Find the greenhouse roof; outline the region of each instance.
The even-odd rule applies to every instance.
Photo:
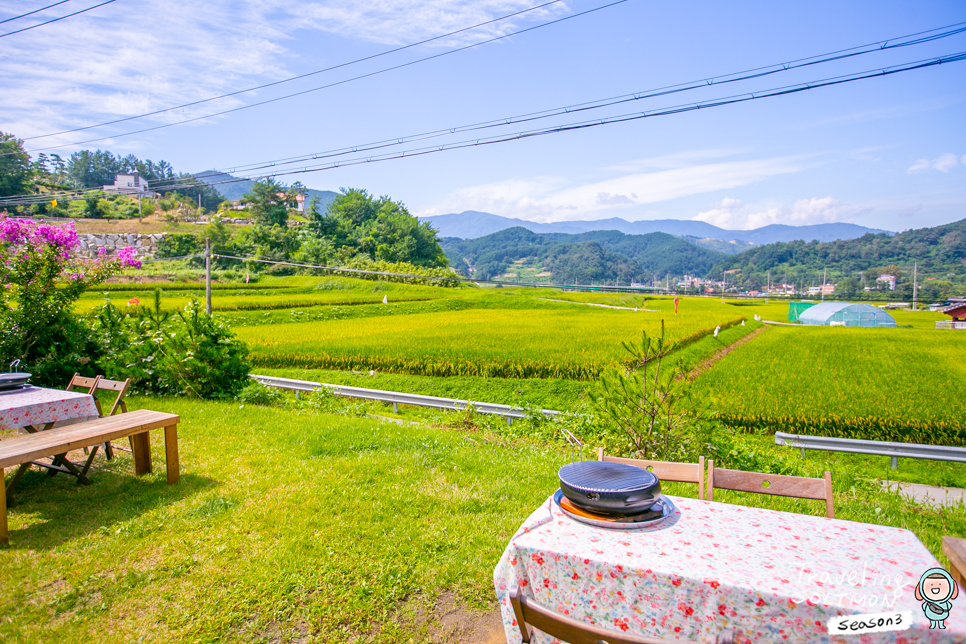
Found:
[[[836,302],[823,302],[810,307],[801,312],[799,318],[801,323],[813,325],[828,325],[832,324],[848,326],[884,326],[895,327],[896,323],[894,318],[888,313],[877,307],[862,303]]]

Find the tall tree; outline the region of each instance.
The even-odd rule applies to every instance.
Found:
[[[243,196],[242,201],[249,205],[249,209],[259,225],[270,227],[276,225],[285,226],[288,218],[288,207],[287,202],[291,199],[284,185],[269,177],[255,182],[250,191]]]
[[[0,196],[8,196],[22,194],[30,190],[32,183],[33,170],[30,161],[30,157],[24,149],[22,140],[17,139],[14,135],[0,132]]]
[[[329,204],[325,218],[312,217],[312,230],[331,240],[336,248],[345,248],[354,253],[366,255],[371,259],[395,262],[405,262],[424,267],[444,267],[447,263],[446,257],[438,241],[435,230],[426,222],[420,222],[412,216],[401,202],[395,202],[386,196],[376,199],[364,190],[354,189],[342,189],[339,197]]]

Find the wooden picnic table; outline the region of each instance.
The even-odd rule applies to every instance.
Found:
[[[727,629],[753,642],[786,642],[790,644],[849,643],[860,641],[858,635],[829,635],[830,618],[909,610],[912,622],[908,630],[862,635],[861,642],[872,643],[904,641],[931,644],[966,641],[966,611],[953,608],[944,630],[932,629],[914,592],[924,572],[940,564],[911,531],[891,527],[686,498],[670,497],[677,509],[661,523],[638,530],[604,529],[581,523],[564,514],[551,497],[526,520],[510,541],[493,575],[509,644],[520,643],[520,634],[508,594],[522,582],[526,594],[548,609],[603,628],[653,637],[710,641]],[[552,641],[538,631],[532,641],[541,644]]]
[[[177,434],[177,426],[180,421],[179,415],[148,410],[137,410],[121,414],[39,432],[14,436],[0,441],[0,484],[4,479],[4,469],[13,466],[20,466],[13,478],[11,486],[35,459],[53,456],[86,447],[94,447],[105,442],[131,437],[136,475],[150,473],[152,469],[149,436],[149,430],[164,429],[167,480],[170,485],[176,483],[180,476]],[[0,543],[6,543],[7,537],[6,493],[0,493]]]
[[[48,429],[58,423],[98,418],[99,414],[93,396],[82,392],[71,392],[27,385],[24,389],[0,392],[0,429],[23,429],[28,432]]]
[[[19,429],[28,434],[48,430],[54,427],[100,417],[97,404],[93,396],[87,393],[59,390],[28,385],[22,389],[0,392],[0,429]],[[46,468],[52,476],[61,471],[76,477],[81,483],[90,484],[86,475],[93,461],[94,453],[90,454],[86,462],[79,467],[67,459],[66,453],[53,455],[51,462],[35,462],[38,466]],[[8,492],[24,472],[29,464],[20,469],[7,487]]]

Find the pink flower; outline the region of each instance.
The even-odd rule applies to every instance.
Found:
[[[102,256],[106,254],[106,247],[102,247],[99,247],[97,253],[100,256]]]

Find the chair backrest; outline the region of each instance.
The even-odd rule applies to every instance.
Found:
[[[72,377],[65,391],[74,391],[75,389],[82,389],[86,390],[88,394],[93,394],[101,377],[99,376],[93,378],[80,376],[77,372]]]
[[[96,386],[96,391],[112,391],[117,392],[117,396],[108,414],[102,414],[102,416],[113,416],[120,407],[122,412],[126,412],[127,410],[124,398],[127,389],[131,381],[130,377],[123,381],[114,381],[99,377]]]
[[[789,497],[820,500],[826,501],[826,513],[828,518],[834,518],[834,506],[831,476],[830,472],[825,471],[823,479],[740,471],[714,467],[714,461],[710,460],[708,467],[708,500],[713,501],[714,488]]]
[[[606,629],[586,623],[548,609],[526,596],[522,585],[510,589],[510,599],[523,642],[529,644],[532,637],[532,627],[569,644],[672,644],[698,644],[691,640],[672,640],[632,635],[623,632]],[[734,639],[732,631],[725,631],[716,638],[716,644],[733,644]]]
[[[101,377],[97,376],[93,378],[80,376],[76,371],[66,388],[66,391],[85,390],[88,394],[93,396],[96,408],[99,416],[103,416],[100,403],[95,394],[99,382]]]
[[[683,463],[624,458],[609,456],[605,456],[603,448],[598,448],[598,461],[623,463],[643,468],[655,474],[660,480],[664,481],[694,483],[698,484],[698,499],[705,500],[705,458],[701,456],[698,463]]]

